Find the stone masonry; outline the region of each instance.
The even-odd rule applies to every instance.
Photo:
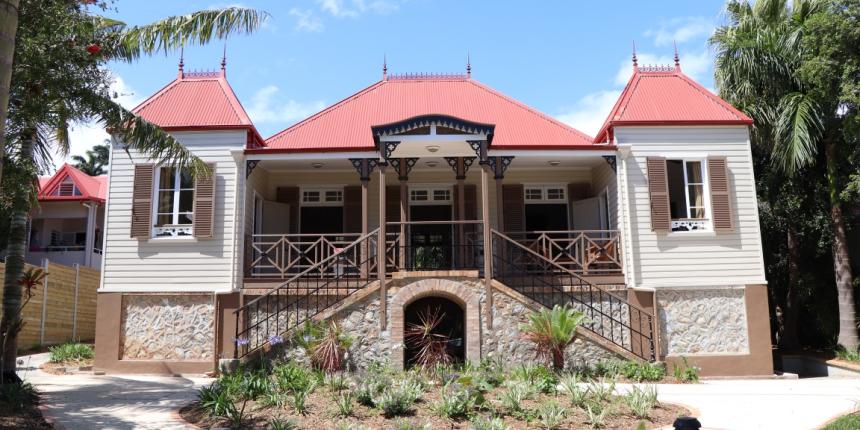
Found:
[[[213,358],[214,338],[214,299],[212,295],[124,295],[122,306],[122,324],[120,344],[122,359],[177,360],[205,360]]]
[[[744,288],[735,288],[684,290],[662,290],[657,293],[662,346],[661,350],[671,355],[722,354],[749,354],[749,345]]]

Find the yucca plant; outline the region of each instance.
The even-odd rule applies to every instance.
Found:
[[[423,309],[418,315],[419,323],[408,323],[404,335],[406,345],[417,350],[412,364],[425,369],[432,368],[438,365],[448,365],[454,360],[447,348],[450,337],[436,332],[439,325],[446,315],[439,307]]]
[[[555,305],[551,310],[544,309],[529,315],[529,323],[522,325],[520,329],[524,338],[535,344],[538,357],[550,361],[554,369],[558,371],[563,369],[565,362],[564,353],[567,347],[574,342],[577,328],[587,319],[582,312],[576,311],[567,305],[563,306]]]
[[[327,373],[332,373],[342,369],[346,353],[353,341],[351,337],[343,331],[341,327],[336,321],[320,322],[312,322],[308,321],[300,331],[296,333],[295,341],[304,348],[310,359],[313,366]]]

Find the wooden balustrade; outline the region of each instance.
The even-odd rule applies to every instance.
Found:
[[[620,233],[616,230],[582,230],[580,231],[545,231],[523,232],[505,232],[507,236],[520,243],[552,262],[574,273],[589,275],[620,275],[622,271],[622,262],[620,240]]]

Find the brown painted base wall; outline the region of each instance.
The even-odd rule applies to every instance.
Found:
[[[205,294],[144,294],[98,293],[96,330],[95,369],[111,373],[176,374],[200,374],[216,370],[218,358],[231,358],[233,354],[232,334],[234,330],[232,312],[238,307],[239,293],[221,295]],[[123,327],[127,324],[135,324],[134,320],[126,322],[123,318],[152,318],[156,320],[163,315],[148,315],[145,306],[160,306],[171,307],[173,313],[183,315],[184,302],[190,302],[192,311],[186,312],[189,322],[178,318],[162,322],[166,325],[157,333],[152,334],[152,343],[138,336],[132,340],[130,333],[134,327]],[[164,338],[176,335],[175,344],[196,343],[196,347],[174,353],[164,351]],[[182,326],[194,332],[189,336],[181,330]],[[134,342],[133,350],[126,342]]]

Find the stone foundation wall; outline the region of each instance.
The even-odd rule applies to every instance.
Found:
[[[120,359],[167,360],[212,360],[215,340],[214,325],[215,314],[214,299],[212,295],[125,295],[122,299],[122,308],[120,340]]]
[[[467,342],[476,336],[480,339],[480,356],[500,359],[509,364],[532,363],[536,361],[535,351],[531,343],[523,339],[519,327],[528,321],[528,315],[534,311],[522,302],[498,290],[494,291],[494,329],[487,328],[483,313],[486,300],[482,280],[472,278],[423,279],[393,279],[388,284],[388,302],[391,307],[396,295],[404,289],[426,288],[428,284],[449,285],[453,282],[460,288],[465,288],[470,294],[479,298],[480,305],[475,309],[481,330],[474,329],[467,324]],[[387,362],[393,364],[394,357],[402,357],[399,350],[404,344],[392,339],[392,331],[395,327],[402,330],[402,324],[395,323],[392,308],[388,312],[388,320],[385,331],[380,331],[379,296],[377,292],[351,304],[335,316],[345,331],[353,337],[353,344],[347,357],[352,368],[363,368],[374,362]],[[568,350],[567,361],[570,365],[585,365],[612,358],[619,358],[615,354],[592,342],[578,338]],[[304,353],[294,348],[287,348],[285,354],[291,359],[305,360]],[[618,309],[616,317],[628,320],[624,309]],[[261,307],[260,315],[267,315],[269,311]],[[470,318],[468,309],[466,319]]]
[[[725,354],[749,354],[749,344],[744,287],[732,288],[684,290],[659,290],[657,296],[661,329],[661,350],[670,355]]]

